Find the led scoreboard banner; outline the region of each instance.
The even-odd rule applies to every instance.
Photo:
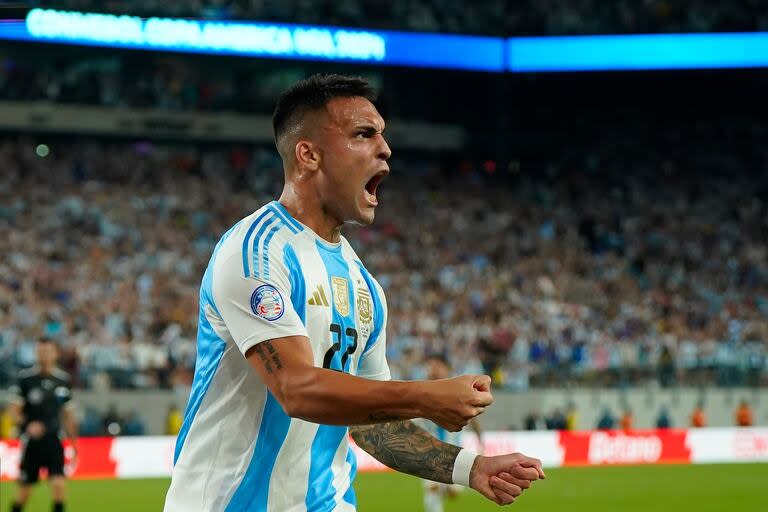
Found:
[[[9,40],[162,51],[234,55],[267,58],[323,61],[513,73],[548,72],[768,67],[768,32],[544,37],[517,37],[507,38],[370,30],[334,27],[250,22],[164,18],[75,12],[50,9],[32,9],[24,21],[0,21],[0,39]]]
[[[327,61],[446,68],[496,72],[503,71],[504,40],[491,37],[449,35],[364,30],[332,27],[265,23],[159,18],[143,19],[135,16],[71,12],[48,9],[32,9],[25,21],[0,23],[0,39],[164,51],[236,55],[269,58]]]
[[[627,70],[748,68],[768,66],[768,33],[753,32],[749,33],[716,33],[629,35],[512,38],[507,41],[507,69],[513,72],[549,72]]]

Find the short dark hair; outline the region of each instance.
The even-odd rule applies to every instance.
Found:
[[[272,117],[274,138],[276,143],[289,126],[306,113],[324,108],[332,99],[342,97],[362,97],[372,102],[376,99],[376,92],[370,84],[360,77],[349,76],[334,74],[314,74],[306,79],[299,81],[287,90],[279,97]]]

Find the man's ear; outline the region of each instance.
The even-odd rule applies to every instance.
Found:
[[[316,147],[312,142],[305,140],[298,140],[295,146],[295,154],[299,169],[313,173],[319,169],[320,163],[320,156]]]

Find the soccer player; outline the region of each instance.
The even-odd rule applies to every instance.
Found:
[[[18,492],[11,508],[12,512],[20,512],[28,500],[32,486],[38,481],[41,468],[47,468],[53,502],[52,512],[64,512],[65,501],[64,449],[59,435],[62,426],[77,456],[77,425],[71,401],[71,392],[68,374],[56,368],[58,357],[58,347],[52,340],[44,337],[37,342],[37,366],[19,373],[17,382],[12,388],[11,414],[20,427],[22,451]]]
[[[424,492],[423,501],[425,512],[443,512],[443,504],[444,498],[454,499],[460,494],[464,487],[456,484],[446,484],[422,479]],[[426,358],[427,372],[427,378],[431,380],[447,379],[451,374],[451,367],[447,359],[441,355],[435,354]],[[427,420],[419,423],[423,428],[442,442],[446,442],[456,445],[460,445],[460,434],[456,432],[451,432]],[[477,416],[470,421],[469,425],[475,433],[482,453],[482,431],[479,421]]]
[[[544,476],[540,461],[517,454],[486,458],[438,440],[409,420],[422,416],[451,431],[459,430],[492,403],[488,376],[468,375],[437,381],[392,382],[385,357],[387,306],[382,289],[340,233],[343,223],[372,224],[379,185],[388,172],[389,148],[383,136],[384,121],[372,103],[374,92],[364,80],[336,75],[315,76],[294,85],[279,98],[273,118],[275,142],[284,164],[285,184],[281,197],[238,222],[218,241],[202,280],[195,375],[183,425],[177,439],[172,480],[166,499],[165,511],[355,511],[356,500],[352,485],[357,466],[348,441],[348,425],[357,444],[391,468],[426,479],[470,486],[498,504],[512,503],[531,482]]]

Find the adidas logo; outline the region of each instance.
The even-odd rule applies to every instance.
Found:
[[[323,306],[328,307],[329,303],[327,299],[322,285],[318,285],[317,289],[314,292],[312,296],[308,301],[308,305],[319,306]]]

